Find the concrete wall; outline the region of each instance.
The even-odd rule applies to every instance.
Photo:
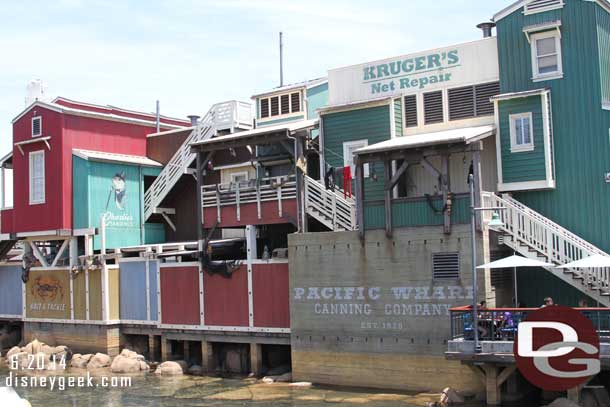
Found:
[[[93,353],[100,352],[115,356],[119,354],[119,342],[120,338],[118,326],[75,324],[62,323],[32,322],[24,322],[24,339],[26,344],[35,339],[52,346],[66,345],[75,353]]]
[[[448,385],[466,391],[482,390],[482,385],[468,367],[443,359],[450,333],[449,307],[472,303],[470,238],[469,225],[455,225],[452,235],[444,235],[441,227],[404,228],[395,230],[393,239],[387,239],[382,231],[369,231],[363,245],[355,232],[295,234],[289,235],[292,364],[294,379],[330,384],[398,389],[439,391]],[[451,280],[432,280],[432,253],[459,251],[461,277]],[[483,272],[479,278],[479,299],[485,298],[490,289],[488,276]],[[487,240],[478,235],[478,262],[489,257]]]

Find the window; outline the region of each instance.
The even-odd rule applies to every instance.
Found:
[[[260,114],[259,116],[261,119],[297,113],[301,112],[301,92],[293,92],[269,97],[261,98],[260,101]]]
[[[533,127],[532,112],[528,113],[509,115],[510,125],[511,147],[511,152],[530,151],[534,149],[533,136]]]
[[[558,30],[540,33],[530,35],[532,58],[533,80],[543,80],[559,78],[563,76],[561,50],[561,40]]]
[[[351,167],[352,177],[355,178],[354,152],[356,150],[368,146],[368,140],[359,140],[357,141],[343,142],[343,149],[344,165],[345,167],[349,166]],[[364,168],[364,177],[369,177],[369,165],[365,163]]]
[[[443,98],[442,91],[435,91],[437,92],[424,93],[424,121],[426,125],[429,124],[440,123],[444,122]]]
[[[39,116],[32,118],[32,132],[31,130],[32,137],[41,136],[42,132],[42,118]]]
[[[40,204],[45,202],[45,169],[44,150],[31,152],[29,154],[29,204]]]
[[[492,82],[478,85],[449,89],[448,92],[449,120],[458,120],[477,117],[490,116],[494,114],[494,108],[493,104],[490,100],[491,97],[500,93],[500,89],[499,82]]]
[[[409,95],[404,97],[405,115],[405,125],[407,128],[412,127],[418,127],[417,106],[417,95]]]
[[[445,253],[435,253],[432,255],[433,271],[433,280],[459,279],[459,252],[447,252]]]
[[[232,182],[234,183],[239,182],[240,184],[244,181],[248,181],[248,174],[246,171],[232,173],[230,173],[231,181]]]

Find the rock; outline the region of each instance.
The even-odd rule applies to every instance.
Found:
[[[42,352],[42,347],[47,345],[35,339],[33,341],[27,344],[23,350],[29,354],[36,354],[40,352]]]
[[[276,377],[275,381],[281,383],[287,383],[292,381],[292,373],[290,372],[286,373],[285,373]]]
[[[155,371],[156,374],[163,375],[173,376],[177,375],[181,375],[184,373],[183,366],[179,363],[175,361],[167,361],[160,364]],[[187,363],[183,362],[184,366]]]
[[[453,389],[448,387],[443,390],[440,397],[439,404],[442,406],[447,406],[459,404],[463,404],[465,400],[457,391]]]
[[[141,365],[139,360],[135,358],[131,358],[120,355],[113,360],[110,368],[111,372],[116,373],[136,373],[141,371]]]
[[[144,361],[140,360],[138,362],[140,366],[140,371],[146,372],[150,370],[150,366]]]
[[[293,382],[295,383],[290,383],[289,386],[296,387],[302,387],[300,388],[311,387],[312,385],[312,383],[310,382]]]
[[[266,384],[272,384],[274,383],[277,376],[265,376],[267,377],[263,377],[262,382]]]
[[[187,373],[193,375],[203,375],[204,372],[202,366],[197,365],[193,365],[188,369]]]
[[[80,354],[74,354],[72,357],[71,363],[71,367],[78,368],[86,368],[93,355],[91,354],[82,355]]]
[[[10,359],[11,356],[17,354],[21,352],[21,348],[17,347],[19,346],[14,346],[7,352],[6,357],[8,359]]]
[[[550,404],[546,407],[581,407],[579,404],[569,400],[565,398],[559,398],[555,400]]]
[[[120,354],[120,356],[132,359],[144,360],[144,356],[140,355],[135,352],[128,349],[123,349]]]
[[[87,366],[87,369],[94,369],[103,368],[107,367],[111,365],[111,360],[110,356],[101,353],[97,353],[92,357]]]

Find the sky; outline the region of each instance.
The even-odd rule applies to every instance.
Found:
[[[23,110],[27,82],[38,78],[46,82],[49,97],[61,96],[86,102],[152,112],[158,99],[162,114],[179,117],[191,114],[203,115],[213,103],[234,99],[248,101],[252,95],[279,86],[279,59],[278,32],[284,32],[284,84],[325,76],[328,69],[376,60],[478,39],[482,36],[475,24],[488,20],[498,11],[510,4],[513,0],[352,0],[348,1],[334,0],[184,0],[164,1],[88,0],[22,1],[0,0],[0,153],[0,157],[11,150],[12,119]]]

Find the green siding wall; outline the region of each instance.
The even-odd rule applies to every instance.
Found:
[[[567,0],[564,9],[525,16],[520,9],[498,22],[497,30],[501,85],[502,93],[547,87],[551,89],[553,125],[554,159],[556,170],[556,190],[522,192],[514,195],[517,199],[606,251],[610,253],[610,184],[604,183],[604,174],[610,171],[610,145],[609,141],[610,111],[601,110],[601,87],[598,42],[597,16],[600,12],[599,4],[577,0]],[[524,26],[561,19],[564,78],[536,83],[532,81],[530,46],[522,30]]]
[[[597,27],[598,33],[598,50],[600,58],[600,71],[601,83],[602,99],[605,104],[610,104],[610,13],[607,12],[600,7],[597,7],[597,19],[598,23]]]
[[[546,176],[544,146],[543,122],[542,113],[542,102],[540,96],[533,96],[533,97],[509,100],[499,102],[500,133],[501,137],[502,164],[503,182],[506,183],[545,180]],[[530,151],[517,152],[511,153],[510,115],[520,113],[526,113],[531,111],[533,122],[533,130],[534,150]]]
[[[403,136],[403,116],[402,99],[395,99],[394,102],[394,111],[395,129],[396,137],[400,137]]]
[[[73,161],[73,220],[74,228],[99,228],[101,215],[105,213],[111,217],[107,220],[106,234],[106,245],[108,249],[136,245],[144,243],[164,243],[164,229],[162,224],[146,224],[142,231],[143,193],[143,175],[158,175],[160,170],[156,168],[143,168],[136,165],[90,161],[74,156]],[[120,182],[117,177],[122,177],[125,185],[124,194],[117,194],[113,188],[113,178]],[[94,236],[94,249],[100,249],[100,236]]]
[[[307,115],[308,119],[313,119],[318,117],[317,109],[326,106],[328,103],[328,83],[324,83],[317,86],[312,87],[306,90],[307,100]],[[319,129],[314,129],[311,133],[313,139],[319,136]]]
[[[442,213],[436,213],[424,199],[419,201],[393,201],[392,206],[393,215],[392,220],[393,228],[420,226],[440,225],[444,225],[444,218]],[[383,202],[370,202],[365,205],[364,215],[365,225],[365,230],[378,229],[385,229],[385,212]],[[455,224],[466,224],[470,222],[470,200],[468,196],[458,196],[454,198],[451,220]],[[442,199],[436,199],[433,203],[437,209],[442,207]]]
[[[555,303],[561,305],[574,307],[578,306],[579,300],[586,299],[589,306],[594,307],[598,305],[595,301],[577,289],[569,285],[546,270],[538,268],[525,268],[517,270],[518,294],[518,300],[527,307],[538,307],[542,305],[544,298],[549,296],[553,298]]]
[[[343,167],[344,163],[343,156],[343,142],[352,141],[367,139],[369,145],[381,142],[391,138],[391,129],[389,105],[380,106],[328,114],[323,116],[325,158],[327,163],[334,167]],[[384,180],[382,163],[371,163],[369,172],[370,177],[365,179],[365,201],[383,199],[383,190]],[[376,175],[377,180],[372,176]]]

